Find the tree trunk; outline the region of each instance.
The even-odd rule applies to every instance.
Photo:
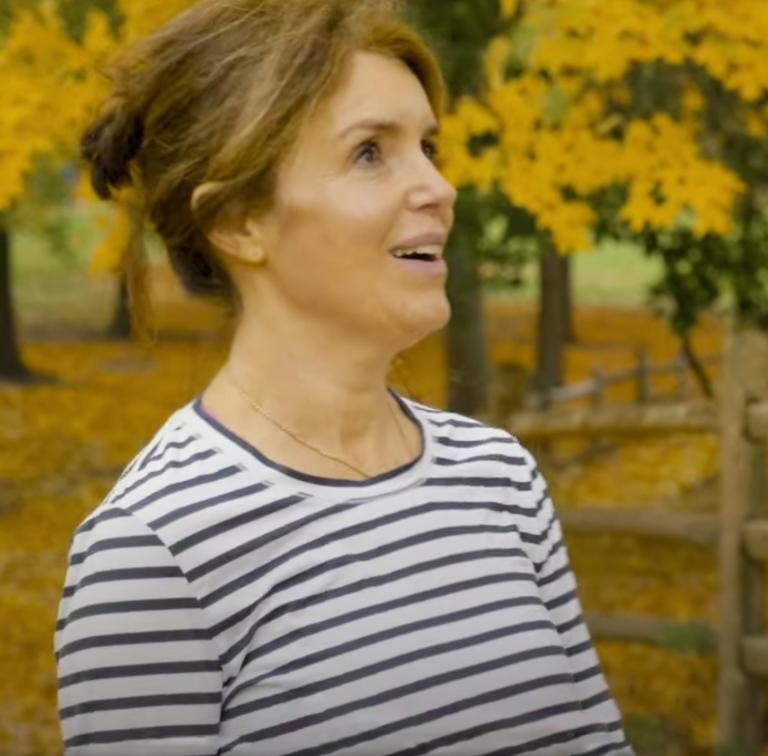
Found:
[[[130,338],[131,334],[131,315],[127,277],[125,272],[121,272],[119,277],[118,292],[112,319],[111,323],[108,329],[108,337],[115,339],[126,340]]]
[[[0,225],[0,380],[23,381],[30,379],[30,374],[21,361],[15,330],[15,320],[12,299],[12,289],[10,259],[10,236],[7,229]]]
[[[682,349],[689,364],[704,395],[708,398],[714,398],[714,389],[707,373],[702,363],[696,354],[693,347],[690,331],[685,331],[680,336]]]
[[[539,261],[540,282],[537,345],[536,389],[541,407],[546,406],[549,402],[548,396],[551,389],[562,384],[563,372],[563,354],[567,339],[568,314],[565,309],[570,297],[566,294],[568,283],[568,263],[566,258],[558,253],[550,244],[542,250]]]
[[[560,256],[564,272],[564,283],[561,291],[563,298],[562,308],[563,322],[563,331],[565,335],[565,341],[569,344],[574,343],[576,339],[573,312],[572,279],[572,258],[569,254]]]
[[[447,291],[452,311],[451,319],[447,329],[448,381],[448,410],[470,415],[485,413],[488,409],[488,361],[485,343],[481,284],[475,257],[471,244],[474,237],[471,226],[461,226],[456,228],[451,242],[446,249],[446,257],[449,267]]]

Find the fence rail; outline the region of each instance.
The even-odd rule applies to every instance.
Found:
[[[507,418],[505,425],[514,433],[526,439],[546,439],[558,436],[632,435],[682,431],[701,432],[716,432],[719,426],[717,405],[712,401],[700,400],[692,402],[657,405],[634,405],[576,409],[553,412],[549,411],[526,411],[514,413]]]
[[[712,654],[717,641],[717,631],[707,623],[693,622],[684,622],[663,618],[641,615],[614,613],[585,612],[585,620],[593,638],[603,640],[618,640],[634,642],[640,642],[668,647],[674,644],[675,639],[689,635],[690,641],[678,640],[677,644],[688,651],[693,647],[700,653]]]
[[[747,636],[741,640],[741,653],[744,666],[749,674],[757,678],[768,679],[768,638],[761,636]]]
[[[522,364],[514,362],[501,362],[493,364],[493,377],[490,394],[491,406],[489,417],[494,419],[515,413],[518,420],[522,410],[542,411],[580,399],[590,399],[588,410],[607,406],[606,389],[631,380],[635,384],[634,405],[645,406],[662,399],[667,403],[689,403],[693,398],[689,389],[691,366],[682,351],[672,362],[653,365],[643,348],[636,350],[636,366],[612,372],[593,370],[591,378],[564,386],[552,388],[545,394],[530,392],[530,373]],[[677,374],[677,390],[672,394],[661,395],[652,391],[651,378],[669,374]],[[759,432],[768,432],[768,406],[756,421]],[[709,355],[700,360],[702,365],[721,363],[721,355]]]
[[[670,363],[652,364],[644,348],[639,348],[635,354],[635,363],[634,367],[611,372],[604,372],[599,369],[594,369],[590,379],[560,387],[551,388],[545,395],[533,398],[536,405],[548,407],[581,398],[591,398],[593,406],[603,404],[606,388],[629,381],[635,383],[635,401],[639,404],[644,404],[655,399],[651,386],[651,376],[677,375],[677,386],[675,397],[682,400],[687,398],[689,391],[691,364],[682,350]],[[699,361],[702,366],[721,363],[721,354],[704,356]]]
[[[765,442],[768,438],[768,401],[764,401],[755,403],[748,407],[747,422],[747,432],[750,438],[755,442]]]
[[[712,546],[717,542],[718,530],[717,516],[713,514],[699,513],[676,513],[656,508],[642,509],[613,510],[604,508],[573,508],[563,507],[558,510],[559,517],[566,531],[581,532],[606,532],[678,539],[705,546]],[[768,532],[765,544],[768,549]]]
[[[756,561],[768,561],[768,519],[759,519],[755,520],[747,521],[743,528],[743,540],[745,548],[749,557]]]

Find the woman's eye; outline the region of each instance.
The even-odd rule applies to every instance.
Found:
[[[373,165],[380,156],[380,150],[378,144],[374,141],[370,141],[365,143],[357,153],[355,159],[358,162],[363,162],[364,164]]]
[[[434,161],[438,158],[439,150],[436,142],[428,140],[422,141],[422,148],[429,159]]]
[[[355,161],[364,165],[372,166],[379,162],[382,158],[381,148],[379,144],[376,140],[370,140],[361,146],[355,156]],[[439,150],[436,142],[431,140],[422,140],[422,149],[425,155],[433,162],[437,161],[439,154]]]

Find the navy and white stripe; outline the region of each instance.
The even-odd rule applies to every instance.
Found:
[[[585,625],[558,518],[531,455],[507,432],[397,396],[422,433],[422,454],[411,463],[365,481],[336,480],[300,473],[273,462],[205,414],[197,398],[177,411],[126,469],[109,494],[74,533],[55,635],[61,725],[67,754],[89,756],[177,755],[342,756],[443,756],[631,754]]]

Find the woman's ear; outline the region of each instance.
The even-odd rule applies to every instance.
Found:
[[[218,218],[212,227],[204,230],[205,235],[214,247],[222,253],[246,264],[257,265],[263,262],[266,256],[266,252],[261,225],[255,218],[244,213],[228,212],[224,211]],[[207,182],[196,187],[192,193],[191,202],[193,215],[207,194],[212,193],[221,185],[216,182]]]

